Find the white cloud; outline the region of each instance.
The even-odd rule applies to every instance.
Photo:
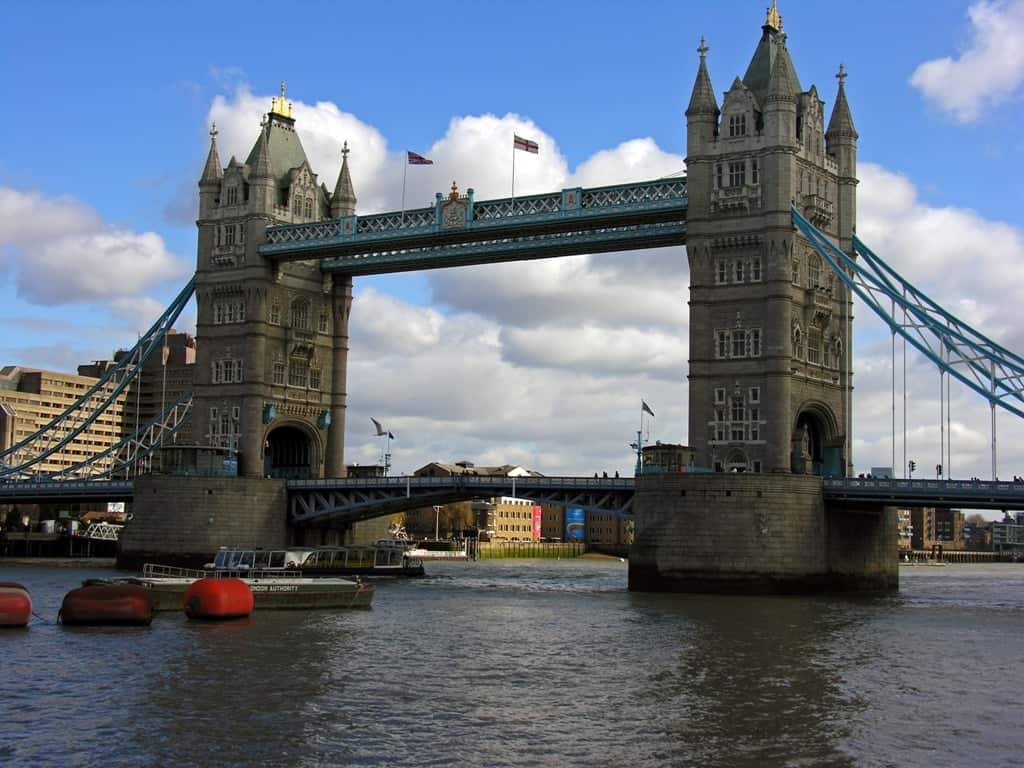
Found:
[[[167,250],[161,237],[153,232],[137,233],[105,224],[98,213],[76,201],[66,198],[47,198],[35,193],[0,187],[0,243],[14,272],[19,296],[35,304],[57,305],[140,295],[162,281],[181,278],[190,271],[187,265]]]
[[[951,207],[935,208],[920,202],[911,181],[876,165],[864,164],[859,169],[860,176],[858,233],[865,243],[913,284],[958,317],[997,341],[1014,349],[1024,349],[1024,331],[1015,317],[1005,311],[1005,306],[1024,306],[1024,275],[1018,267],[1024,260],[1024,233],[1009,224],[986,219],[975,211]]]
[[[858,169],[861,180],[858,195],[858,233],[864,243],[906,279],[955,316],[1016,353],[1024,352],[1024,333],[1012,308],[1024,305],[1024,280],[1018,267],[1024,259],[1024,233],[1007,223],[989,220],[975,211],[950,207],[936,208],[921,202],[910,179],[873,164],[862,164]],[[891,464],[894,441],[901,470],[904,452],[918,463],[920,473],[934,475],[935,464],[948,462],[939,455],[946,426],[940,424],[939,371],[907,345],[906,400],[904,396],[903,343],[897,338],[895,362],[888,327],[859,301],[855,310],[857,342],[855,349],[855,460],[860,471]],[[985,399],[957,381],[951,387],[952,470],[955,477],[990,476],[990,409]],[[1024,461],[1024,420],[999,410],[998,422],[999,466],[1013,468],[1003,474],[1019,474]],[[893,440],[893,364],[896,368],[896,434]],[[908,426],[907,438],[903,438],[904,412]]]
[[[372,289],[364,289],[355,294],[350,324],[350,336],[359,339],[359,343],[367,345],[381,355],[405,355],[417,352],[424,353],[438,344],[443,326],[443,317],[437,310],[410,305]]]
[[[957,59],[947,57],[923,62],[912,74],[910,82],[942,110],[949,112],[960,122],[972,122],[980,118],[986,107],[997,105],[1013,97],[1024,80],[1024,0],[1009,0],[1009,2],[978,2],[968,9],[970,24],[970,42]]]

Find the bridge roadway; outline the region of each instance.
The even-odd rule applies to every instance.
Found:
[[[450,477],[399,476],[395,477],[287,481],[289,520],[295,526],[335,521],[352,522],[437,504],[502,496],[525,498],[539,503],[582,508],[588,511],[628,517],[633,515],[634,478],[454,476]],[[827,478],[822,481],[826,505],[918,507],[1005,510],[1024,510],[1024,482],[990,481]],[[0,503],[129,501],[134,497],[132,480],[100,480],[94,481],[36,482],[0,482]]]
[[[472,189],[464,196],[438,194],[434,205],[430,207],[267,228],[259,253],[272,261],[320,260],[320,270],[354,276],[552,257],[685,244],[686,236],[687,186],[685,176],[595,188],[570,188],[553,193],[475,202]]]

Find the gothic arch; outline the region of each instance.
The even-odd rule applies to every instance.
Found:
[[[322,464],[323,446],[319,432],[303,422],[295,420],[288,420],[271,425],[264,434],[263,449],[263,460],[264,476],[289,479],[305,479],[319,476],[319,468]]]
[[[727,452],[723,468],[725,472],[744,472],[749,471],[750,467],[749,458],[743,450],[738,448],[732,448]]]
[[[800,406],[793,424],[791,462],[791,470],[797,474],[811,474],[821,476],[842,476],[844,447],[838,423],[832,410],[827,404],[819,401],[807,401]]]

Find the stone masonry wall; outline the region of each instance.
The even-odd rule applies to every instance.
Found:
[[[636,591],[768,593],[797,593],[836,590],[892,590],[897,567],[894,537],[890,553],[882,515],[854,515],[825,509],[820,478],[785,474],[718,474],[649,475],[637,479],[636,512],[636,536],[629,557],[629,589]]]
[[[132,519],[123,531],[119,547],[118,568],[138,569],[145,561],[196,568],[211,560],[218,547],[233,545],[243,546],[280,547],[288,544],[286,481],[243,478],[203,478],[150,475],[136,479]]]

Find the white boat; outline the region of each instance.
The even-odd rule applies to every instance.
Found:
[[[432,540],[424,540],[417,543],[408,553],[409,557],[418,560],[469,560],[469,555],[466,541]]]
[[[237,577],[248,584],[253,593],[255,609],[363,608],[370,608],[375,590],[374,585],[357,580],[328,577],[306,577],[296,570],[286,575],[278,572],[250,571],[244,574],[180,568],[155,564],[144,564],[142,576],[111,579],[88,579],[84,585],[129,584],[141,586],[149,590],[153,611],[182,610],[185,591],[189,585],[201,578]]]
[[[371,545],[300,547],[276,549],[259,549],[240,547],[220,547],[212,561],[203,567],[207,570],[245,575],[246,571],[255,570],[282,575],[291,574],[298,568],[306,577],[340,576],[367,577],[411,577],[424,575],[423,563],[410,550],[409,542],[387,539],[382,539]]]

